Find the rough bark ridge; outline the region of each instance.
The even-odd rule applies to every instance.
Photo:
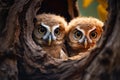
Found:
[[[65,17],[69,22],[73,17],[78,16],[77,7],[75,6],[76,2],[76,0],[72,1],[62,0],[58,0],[58,3],[54,2],[54,3],[49,3],[49,0],[19,0],[7,1],[1,0],[0,3],[0,19],[1,23],[0,28],[0,51],[0,79],[5,80],[17,80],[19,77],[19,80],[23,80],[44,79],[48,79],[47,75],[51,74],[57,67],[56,65],[60,64],[53,59],[45,54],[45,52],[39,47],[41,46],[37,46],[32,39],[32,31],[34,27],[34,17],[37,15],[35,14],[39,14],[41,10],[45,10],[41,12],[49,13],[53,13],[58,14],[59,12],[61,16],[65,16]],[[68,5],[72,5],[68,3],[69,1],[74,5],[71,10],[71,11],[75,13],[72,13],[72,17],[71,16],[70,12],[67,9],[69,8]],[[64,4],[64,8],[60,8],[59,1],[63,6]],[[58,4],[58,7],[52,6],[51,6],[52,4],[54,5]],[[45,8],[46,4],[48,4],[47,7],[48,8]],[[75,11],[72,10],[76,10],[76,14]],[[31,76],[32,74],[32,78]]]
[[[109,12],[108,19],[105,24],[105,28],[104,26],[105,31],[96,49],[93,50],[89,56],[80,60],[76,60],[72,61],[73,60],[63,61],[57,60],[52,58],[45,53],[40,46],[37,46],[34,42],[32,38],[32,31],[34,27],[34,18],[37,14],[45,12],[48,13],[53,13],[58,14],[65,17],[67,21],[71,21],[70,20],[78,15],[77,7],[75,6],[76,2],[76,0],[59,0],[57,1],[58,3],[55,2],[51,3],[47,0],[21,0],[7,1],[1,0],[0,3],[0,22],[1,20],[0,27],[0,76],[0,80],[53,80],[119,80],[120,78],[120,60],[119,62],[120,54],[119,50],[120,48],[120,33],[119,35],[120,27],[120,4],[119,0],[109,0],[108,3],[108,10]],[[62,4],[60,5],[54,6],[57,4]]]

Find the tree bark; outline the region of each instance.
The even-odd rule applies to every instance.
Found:
[[[120,1],[118,0],[109,0],[108,3],[108,12],[109,12],[107,21],[105,23],[103,36],[101,38],[96,48],[91,52],[89,56],[86,57],[79,60],[69,60],[65,61],[54,59],[49,56],[43,51],[41,47],[36,45],[33,40],[32,37],[32,31],[34,27],[34,19],[37,14],[44,13],[51,13],[58,14],[65,17],[68,22],[73,18],[78,16],[79,13],[77,7],[77,1],[75,0],[58,0],[54,1],[44,0],[18,0],[8,1],[1,0],[0,3],[0,22],[1,20],[0,27],[0,76],[0,80],[68,80],[119,80],[120,78],[120,60],[119,62],[120,54],[119,50],[120,48],[120,33],[119,35],[120,27]]]

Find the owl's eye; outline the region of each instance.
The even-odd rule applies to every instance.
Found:
[[[55,28],[54,34],[56,35],[60,35],[60,29],[58,27],[56,30]]]
[[[96,31],[92,31],[90,34],[90,38],[97,38],[97,32]]]
[[[81,39],[83,35],[81,31],[76,30],[74,33],[74,37],[77,39]]]
[[[39,29],[38,27],[38,32],[41,34],[45,34],[46,32],[46,28],[40,25]]]

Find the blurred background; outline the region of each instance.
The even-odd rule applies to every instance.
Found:
[[[106,10],[108,5],[107,4],[107,0],[78,0],[78,3],[80,11],[81,16],[92,16],[98,18],[104,22],[107,18],[107,14],[108,14]]]

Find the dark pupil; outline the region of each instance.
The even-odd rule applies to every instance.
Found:
[[[95,33],[90,34],[94,37],[95,35]]]
[[[81,38],[82,36],[82,32],[78,31],[75,32],[75,37],[77,38]]]
[[[77,32],[76,35],[79,36],[82,34],[79,32]]]
[[[97,34],[96,32],[92,32],[91,35],[92,37],[96,38],[97,37],[96,33]]]
[[[41,32],[45,32],[45,29],[41,27],[40,30]]]
[[[59,30],[60,31],[58,27],[55,31],[55,34],[59,34]]]

